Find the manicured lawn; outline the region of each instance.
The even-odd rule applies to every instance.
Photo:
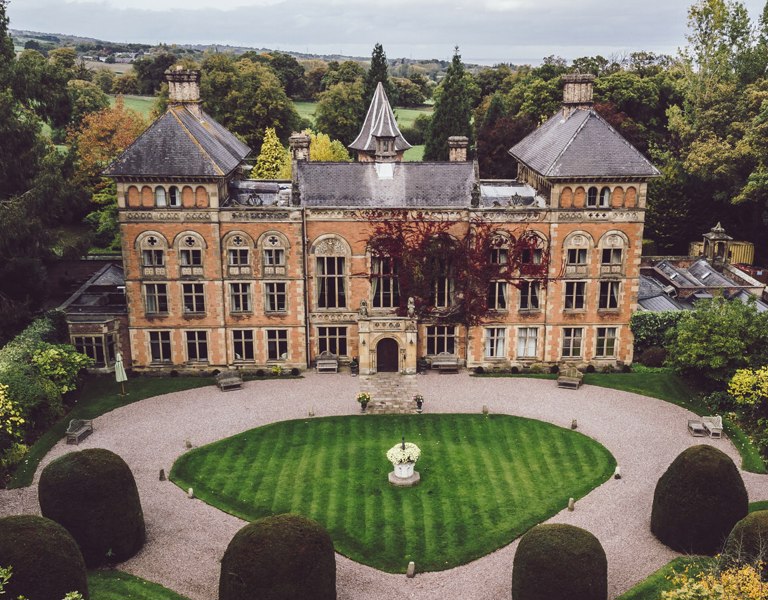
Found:
[[[673,586],[670,580],[675,572],[680,573],[687,568],[689,574],[694,575],[700,572],[713,563],[714,559],[709,557],[695,556],[677,557],[655,572],[619,597],[617,600],[658,600],[662,592],[672,590]]]
[[[423,160],[425,145],[418,145],[411,148],[404,153],[403,160],[409,162],[419,162]]]
[[[125,107],[133,110],[144,116],[147,121],[151,120],[151,114],[154,106],[155,98],[151,96],[124,95],[123,98]],[[110,96],[110,101],[113,106],[115,101],[115,96]]]
[[[534,420],[501,415],[444,415],[330,417],[274,423],[194,450],[181,457],[172,468],[171,479],[182,488],[194,487],[196,497],[246,520],[292,511],[315,519],[330,531],[336,550],[357,561],[390,572],[403,572],[411,559],[422,572],[447,569],[488,554],[564,508],[569,497],[580,498],[610,477],[616,462],[604,447],[582,434]],[[416,464],[423,480],[415,488],[395,488],[386,481],[392,468],[384,453],[404,436],[422,448],[422,459]]]
[[[39,462],[63,436],[71,419],[92,419],[122,406],[151,397],[172,392],[206,386],[215,383],[211,378],[198,377],[152,378],[154,377],[132,378],[126,383],[127,396],[119,395],[119,386],[112,376],[94,377],[87,378],[81,389],[76,392],[76,403],[73,409],[33,444],[25,460],[13,476],[8,487],[13,488],[25,487],[31,484]]]
[[[187,598],[156,584],[117,570],[100,570],[89,572],[88,577],[89,594],[91,600],[187,600]]]
[[[313,124],[315,119],[315,111],[317,106],[317,102],[301,101],[294,101],[294,105],[300,117],[307,119]]]

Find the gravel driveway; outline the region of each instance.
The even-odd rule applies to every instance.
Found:
[[[354,397],[358,390],[358,379],[345,375],[318,375],[309,373],[301,380],[270,380],[247,382],[242,390],[222,393],[214,386],[170,394],[138,402],[103,415],[94,421],[95,431],[78,448],[105,447],[125,458],[136,478],[147,523],[148,541],[138,556],[120,565],[121,569],[165,586],[195,600],[214,600],[217,596],[219,562],[228,543],[244,522],[196,500],[189,500],[173,483],[157,480],[161,467],[168,473],[175,459],[186,451],[186,439],[196,447],[274,421],[305,417],[311,408],[317,416],[352,414],[358,410]],[[470,378],[467,374],[453,375],[428,374],[417,381],[425,400],[425,412],[479,412],[485,403],[492,412],[526,416],[566,427],[577,418],[579,431],[599,441],[613,453],[623,473],[622,480],[611,479],[577,503],[575,512],[562,511],[550,520],[584,527],[598,537],[608,555],[610,599],[620,594],[677,555],[657,541],[650,532],[650,516],[653,491],[658,478],[679,453],[695,443],[710,443],[726,452],[740,465],[738,453],[729,441],[690,437],[685,429],[689,411],[653,398],[586,385],[577,391],[558,389],[552,380],[512,378]],[[471,600],[511,599],[511,573],[515,542],[481,559],[447,571],[421,574],[413,579],[381,572],[337,555],[338,596],[340,600],[458,599]],[[0,491],[0,515],[39,513],[36,491],[36,485],[20,490]],[[751,501],[768,499],[768,476],[743,473]],[[43,464],[73,449],[60,442],[46,457]]]

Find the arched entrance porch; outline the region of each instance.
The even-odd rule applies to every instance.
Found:
[[[395,339],[387,337],[380,339],[376,346],[376,372],[399,372],[399,344]]]

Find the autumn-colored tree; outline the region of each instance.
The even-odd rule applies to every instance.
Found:
[[[302,133],[310,136],[310,153],[309,160],[320,162],[351,162],[352,159],[347,149],[340,141],[331,139],[327,134],[314,132],[310,130],[304,130]],[[286,152],[286,159],[276,178],[281,179],[291,179],[292,167],[290,157]]]
[[[287,151],[280,142],[275,132],[274,128],[267,128],[264,135],[264,140],[255,165],[251,172],[251,178],[256,179],[277,179],[286,168],[286,164],[290,165],[290,157]]]

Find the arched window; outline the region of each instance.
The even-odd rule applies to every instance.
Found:
[[[181,207],[181,194],[179,188],[175,186],[171,186],[169,189],[169,204],[167,204],[171,207]]]
[[[598,188],[593,186],[588,189],[586,206],[589,208],[593,207],[597,207],[598,197]]]
[[[619,231],[609,231],[602,236],[599,242],[598,247],[600,254],[600,271],[601,275],[621,275],[624,271],[624,267],[629,246],[628,239],[625,234]]]
[[[565,274],[568,276],[586,276],[588,273],[591,251],[594,242],[588,233],[579,231],[572,233],[565,238],[563,246],[564,250]]]
[[[599,205],[602,208],[609,208],[611,203],[611,191],[609,187],[603,187],[600,192]]]
[[[253,244],[251,238],[246,234],[242,232],[233,232],[225,238],[223,245],[226,253],[226,268],[229,276],[239,277],[252,275],[253,271],[251,261],[251,253]]]
[[[318,309],[339,309],[348,307],[347,292],[347,275],[348,259],[351,254],[351,249],[346,241],[338,236],[323,236],[313,244],[312,253],[315,257],[315,273],[316,305]]]
[[[167,206],[166,197],[166,190],[162,187],[159,186],[155,188],[155,206],[159,208],[163,208]]]
[[[203,276],[204,252],[206,246],[204,240],[201,235],[195,232],[183,232],[177,236],[175,243],[177,250],[178,262],[181,276]]]
[[[400,301],[399,292],[398,265],[396,260],[390,256],[380,255],[371,255],[371,272],[370,276],[371,286],[371,299],[373,308],[395,308],[399,306]]]
[[[286,276],[287,272],[289,243],[285,235],[276,231],[268,231],[261,235],[258,241],[258,249],[260,253],[263,277],[279,276]]]
[[[167,276],[166,263],[167,241],[165,237],[158,233],[153,231],[149,231],[141,234],[137,237],[136,246],[140,253],[141,258],[140,261],[142,277],[158,277],[163,278]]]

